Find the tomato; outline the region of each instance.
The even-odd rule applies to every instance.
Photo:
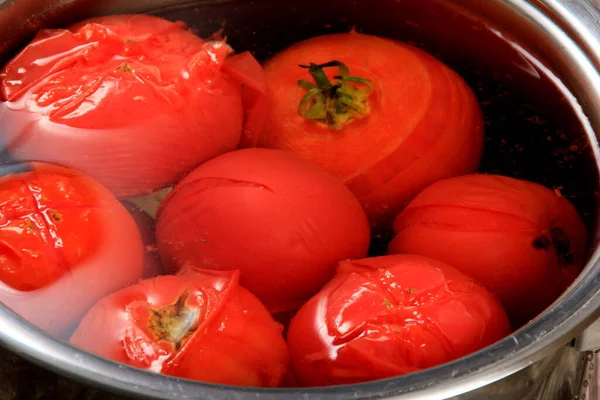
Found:
[[[179,183],[163,202],[158,212],[157,241],[160,255],[166,270],[173,272],[184,266],[223,270],[240,269],[241,284],[263,301],[269,310],[275,313],[296,309],[333,276],[337,262],[344,259],[365,257],[369,242],[369,227],[366,217],[357,200],[345,186],[313,164],[283,151],[260,149],[246,149],[220,156],[200,166]]]
[[[474,94],[462,79],[445,65],[423,51],[399,42],[353,32],[316,37],[296,44],[274,56],[264,65],[271,105],[262,134],[242,138],[244,145],[283,149],[313,161],[345,183],[358,198],[375,226],[384,227],[424,187],[440,179],[475,172],[482,154],[483,140],[483,125],[481,113]]]
[[[320,292],[306,303],[292,320],[288,334],[288,342],[295,376],[303,386],[319,386],[358,383],[402,375],[438,365],[459,358],[493,343],[510,333],[510,326],[504,311],[496,298],[479,284],[448,265],[424,257],[409,255],[392,255],[341,263],[336,275]]]
[[[75,24],[68,29],[42,30],[31,43],[6,65],[0,74],[0,120],[4,129],[0,137],[17,159],[48,161],[78,169],[94,177],[119,197],[130,197],[145,194],[175,183],[186,173],[210,158],[235,149],[239,144],[243,121],[242,95],[237,73],[236,79],[224,71],[225,60],[233,50],[223,42],[205,42],[189,31],[184,25],[145,15],[118,15],[91,19]]]
[[[0,178],[0,301],[31,322],[53,334],[62,335],[101,297],[141,278],[143,271],[142,243],[135,222],[116,198],[92,178],[72,170],[47,164],[34,163],[29,171],[6,175]]]
[[[267,89],[266,78],[263,69],[256,59],[248,51],[229,58],[225,65],[225,71],[235,78],[241,83],[243,88],[242,97],[244,109],[244,123],[241,146],[248,147],[248,144],[255,136],[260,134],[264,128],[270,105]]]
[[[396,235],[389,247],[390,253],[403,253],[418,254],[446,262],[479,281],[499,297],[515,326],[521,325],[541,312],[557,298],[577,276],[585,262],[587,235],[586,230],[575,208],[564,198],[557,196],[555,192],[538,184],[502,176],[490,175],[471,175],[441,181],[430,186],[415,198],[403,212],[398,215],[394,223]]]
[[[72,344],[99,355],[122,363],[156,372],[190,379],[223,384],[272,387],[279,385],[288,371],[289,357],[279,324],[275,322],[261,303],[238,283],[238,272],[199,271],[182,276],[164,276],[146,280],[110,295],[98,302],[84,318],[70,340]]]

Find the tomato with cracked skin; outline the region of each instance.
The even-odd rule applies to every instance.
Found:
[[[105,295],[140,279],[143,273],[143,252],[140,234],[132,217],[110,192],[93,179],[79,172],[49,164],[35,163],[23,165],[23,171],[0,177],[0,301],[31,322],[49,332],[58,335],[64,335],[95,302]]]
[[[496,297],[472,279],[444,263],[423,257],[410,255],[391,255],[341,263],[335,277],[316,295],[301,308],[291,322],[288,333],[288,340],[294,373],[300,384],[306,386],[323,386],[366,382],[410,373],[451,361],[490,345],[510,333],[510,326],[505,313]]]
[[[243,135],[243,145],[283,149],[313,161],[345,183],[361,201],[371,222],[380,229],[389,227],[394,216],[422,189],[435,181],[476,171],[483,151],[483,121],[478,103],[472,91],[456,73],[430,55],[414,47],[392,40],[352,32],[315,37],[296,44],[273,56],[264,66],[270,101],[264,131]]]
[[[232,50],[225,42],[215,41],[205,42],[187,29],[185,25],[146,15],[117,15],[89,19],[64,29],[40,31],[34,40],[6,65],[0,73],[0,120],[4,128],[0,140],[7,145],[16,159],[53,162],[83,171],[95,178],[121,198],[142,195],[175,183],[185,174],[208,159],[235,149],[239,143],[244,121],[241,83],[252,82],[260,91],[260,66],[248,52],[228,62]],[[246,126],[260,127],[261,120],[252,117]],[[248,89],[248,107],[252,108],[252,91]]]
[[[396,235],[389,246],[389,253],[409,253],[431,257],[450,264],[464,273],[476,279],[499,297],[515,327],[525,323],[549,306],[567,288],[580,272],[585,262],[587,241],[587,231],[576,210],[570,202],[553,191],[538,184],[497,175],[470,175],[437,182],[421,192],[395,220],[394,227]]]
[[[367,219],[357,200],[343,184],[311,163],[287,152],[264,149],[245,149],[220,156],[197,168],[179,183],[163,202],[158,212],[157,241],[160,255],[166,270],[172,272],[189,265],[210,269],[227,270],[240,269],[240,283],[262,300],[270,311],[276,313],[296,309],[333,276],[337,263],[344,259],[365,257],[370,237]]]
[[[275,387],[281,383],[289,368],[289,355],[281,331],[281,325],[274,321],[260,301],[238,283],[239,272],[207,271],[197,270],[180,275],[156,277],[111,294],[96,304],[84,318],[70,340],[72,344],[99,355],[133,366],[173,376],[214,383],[249,386]]]

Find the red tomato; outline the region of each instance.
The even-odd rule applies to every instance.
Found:
[[[296,379],[305,386],[320,386],[357,383],[402,375],[438,365],[459,358],[493,343],[510,333],[509,322],[497,299],[475,281],[443,263],[422,257],[409,255],[396,255],[379,257],[341,263],[337,274],[319,293],[303,306],[292,320],[287,337]]]
[[[100,298],[141,278],[143,272],[142,245],[139,232],[133,219],[115,197],[93,179],[82,174],[62,167],[38,163],[31,165],[31,171],[8,175],[0,178],[0,301],[33,323],[54,334],[63,334]]]
[[[556,195],[553,191],[538,184],[501,176],[487,175],[471,175],[440,181],[425,189],[396,219],[394,225],[396,236],[389,246],[390,253],[403,253],[418,254],[446,262],[479,281],[500,298],[515,326],[521,325],[541,312],[561,294],[579,273],[585,260],[587,236],[585,228],[575,208],[565,199]]]
[[[281,326],[275,322],[261,303],[238,283],[238,272],[199,271],[186,276],[163,276],[143,281],[106,297],[96,304],[84,318],[70,340],[72,344],[94,353],[132,366],[179,377],[222,384],[275,387],[280,384],[288,370],[289,356],[281,331]]]
[[[44,30],[0,72],[0,97],[5,101],[0,107],[0,119],[4,128],[1,138],[18,159],[51,161],[83,171],[97,179],[119,197],[129,197],[147,193],[176,182],[186,173],[208,159],[236,148],[240,140],[243,118],[240,84],[223,71],[225,60],[232,50],[222,42],[205,42],[186,29],[185,25],[146,15],[121,15],[95,18],[76,24],[65,30]]]
[[[242,97],[245,114],[241,146],[247,147],[252,139],[261,133],[264,128],[270,104],[268,98],[266,79],[263,69],[256,59],[249,52],[245,52],[228,59],[225,65],[225,71],[240,82],[243,88]]]
[[[298,43],[276,55],[264,65],[271,103],[263,134],[241,140],[247,145],[281,149],[296,153],[314,162],[343,181],[357,195],[373,224],[389,224],[394,215],[424,187],[438,180],[476,171],[481,157],[483,144],[483,122],[477,101],[471,90],[457,74],[431,56],[411,46],[394,41],[353,32],[317,37]],[[315,63],[314,67],[332,60],[340,60],[350,71],[336,65],[321,70],[300,68],[299,64]],[[302,88],[296,83],[303,79]],[[316,78],[321,83],[315,87]]]
[[[337,262],[344,259],[365,257],[370,239],[368,223],[359,203],[346,187],[311,163],[285,152],[262,149],[247,149],[226,154],[209,161],[188,175],[166,198],[158,212],[157,241],[161,258],[167,271],[174,271],[184,266],[223,270],[240,269],[241,284],[262,300],[271,312],[281,312],[297,308],[333,276]]]

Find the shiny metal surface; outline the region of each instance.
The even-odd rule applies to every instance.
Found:
[[[5,308],[0,307],[0,343],[27,358],[69,376],[131,396],[167,399],[240,399],[290,400],[391,398],[404,400],[455,399],[473,400],[530,399],[557,400],[579,388],[579,373],[587,360],[573,348],[564,346],[600,315],[600,250],[596,249],[585,270],[567,293],[560,298],[547,312],[520,330],[495,345],[452,363],[418,373],[378,382],[332,388],[297,390],[268,390],[236,388],[192,382],[154,374],[120,365],[79,350],[42,332]],[[508,0],[455,0],[456,5],[490,20],[544,58],[557,72],[582,107],[578,109],[587,131],[597,165],[600,158],[598,144],[594,132],[600,132],[600,14],[591,4],[577,0],[540,0],[536,1]],[[104,13],[153,11],[158,8],[198,2],[147,0],[135,1],[15,0],[0,2],[0,37],[12,38],[0,51],[6,56],[14,46],[49,20],[56,26],[72,18]],[[269,6],[269,1],[255,1],[256,6]],[[593,242],[598,243],[598,229]],[[422,5],[427,1],[412,0]],[[230,3],[222,0],[215,3]]]

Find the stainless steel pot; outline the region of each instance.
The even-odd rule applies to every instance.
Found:
[[[561,116],[552,121],[553,126],[536,129],[548,131],[547,141],[568,141],[575,153],[551,153],[552,145],[534,138],[530,143],[527,131],[493,133],[489,148],[503,149],[503,135],[513,141],[521,139],[530,144],[524,151],[507,149],[483,166],[487,171],[499,170],[549,183],[561,183],[574,194],[581,192],[578,205],[587,217],[592,234],[590,258],[585,270],[571,288],[543,314],[512,335],[490,347],[457,361],[421,372],[388,380],[349,386],[300,390],[265,390],[211,385],[162,376],[120,365],[79,350],[42,332],[7,309],[0,306],[0,343],[14,352],[65,375],[130,396],[169,399],[252,399],[281,400],[394,398],[401,399],[553,399],[598,398],[595,389],[596,354],[592,351],[600,345],[600,324],[591,325],[600,315],[599,208],[594,193],[599,187],[600,149],[594,132],[600,132],[600,13],[590,2],[583,0],[333,0],[329,1],[223,0],[188,1],[182,0],[0,0],[0,59],[5,60],[39,28],[57,26],[90,16],[109,13],[149,12],[187,21],[202,34],[207,34],[224,24],[233,47],[253,49],[261,58],[292,42],[315,34],[347,29],[353,25],[368,32],[415,42],[470,77],[470,84],[477,85],[477,76],[484,76],[488,86],[476,89],[489,92],[498,104],[511,101],[511,91],[520,91],[520,104],[530,108],[506,104],[492,118],[497,123],[513,118],[517,125],[528,118],[524,109],[555,111]],[[562,161],[552,161],[549,157],[563,157]]]

